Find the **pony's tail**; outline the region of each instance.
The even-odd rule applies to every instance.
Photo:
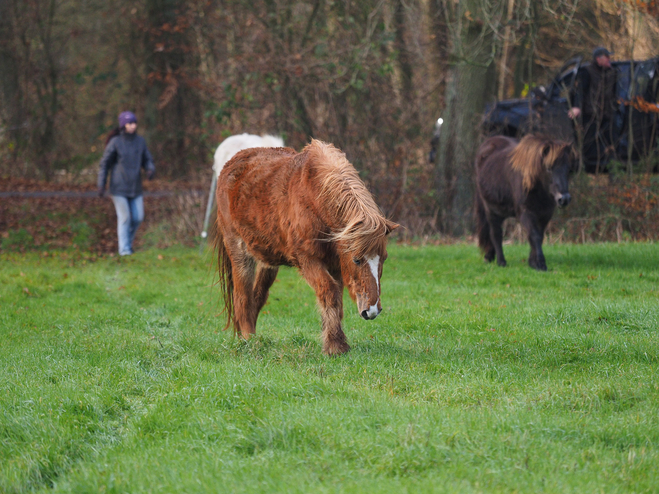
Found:
[[[216,224],[216,234],[214,240],[214,247],[217,251],[218,257],[218,271],[219,277],[218,282],[224,301],[224,308],[223,312],[226,314],[227,320],[224,330],[228,329],[233,324],[235,329],[235,315],[233,303],[233,291],[234,287],[233,283],[231,259],[228,254],[219,225]]]
[[[490,235],[490,228],[487,219],[484,205],[480,194],[476,193],[475,208],[478,244],[481,250],[486,253],[491,252],[494,248]]]

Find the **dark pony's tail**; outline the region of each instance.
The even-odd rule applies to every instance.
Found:
[[[475,210],[478,244],[481,250],[487,254],[488,253],[494,250],[490,235],[490,228],[487,219],[484,205],[479,193],[477,191],[475,202]]]
[[[105,146],[107,146],[107,145],[112,138],[120,134],[121,130],[121,128],[119,127],[117,127],[113,129],[108,135],[105,142]]]
[[[226,249],[221,231],[216,220],[216,233],[213,248],[217,250],[218,260],[218,271],[219,277],[218,282],[224,301],[224,312],[227,318],[227,322],[223,330],[227,329],[233,324],[235,325],[235,315],[233,303],[233,291],[234,287],[233,282],[231,260]]]

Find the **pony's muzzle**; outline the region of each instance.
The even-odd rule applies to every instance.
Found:
[[[371,320],[376,318],[379,314],[381,310],[379,309],[377,305],[373,305],[367,310],[365,310],[361,311],[361,317],[365,319],[366,320]]]
[[[571,200],[571,196],[568,192],[564,194],[560,194],[562,195],[557,199],[558,206],[562,208],[562,207],[566,207],[570,202]]]

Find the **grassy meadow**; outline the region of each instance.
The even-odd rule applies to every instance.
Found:
[[[223,330],[218,288],[212,288],[211,254],[192,249],[146,250],[129,258],[95,257],[75,252],[0,254],[0,492],[133,492],[295,492],[534,492],[659,492],[659,247],[652,244],[547,245],[548,273],[533,272],[526,264],[527,245],[505,246],[509,267],[484,264],[476,247],[469,245],[415,247],[391,246],[383,277],[383,313],[374,321],[362,321],[346,293],[345,329],[353,351],[335,359],[321,354],[320,325],[313,292],[294,270],[282,269],[258,324],[256,338],[246,343]]]

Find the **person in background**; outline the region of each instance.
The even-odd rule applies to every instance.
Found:
[[[144,208],[143,203],[141,169],[145,168],[147,179],[153,179],[155,172],[155,167],[150,153],[147,148],[144,138],[137,134],[137,118],[131,111],[125,111],[118,116],[119,127],[112,131],[106,142],[106,147],[100,163],[98,178],[98,195],[103,198],[108,172],[110,176],[109,190],[117,213],[118,251],[121,256],[133,254],[132,246],[136,231],[144,218]]]
[[[567,115],[572,119],[576,119],[581,116],[584,130],[583,145],[584,158],[599,164],[604,163],[615,154],[613,134],[613,124],[617,101],[616,95],[617,71],[612,67],[610,57],[613,53],[601,46],[594,49],[592,63],[588,66],[579,70],[577,76],[573,104]]]

